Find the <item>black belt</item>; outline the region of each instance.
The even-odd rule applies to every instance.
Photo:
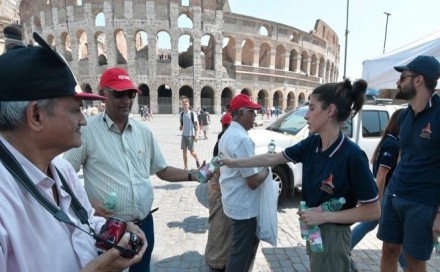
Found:
[[[139,226],[143,224],[152,213],[156,212],[159,208],[157,208],[159,207],[155,208],[149,212],[149,213],[145,218],[141,219],[137,219],[133,220],[133,223]]]

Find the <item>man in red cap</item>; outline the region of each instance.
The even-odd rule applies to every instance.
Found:
[[[250,271],[258,248],[259,240],[256,235],[256,231],[257,225],[256,218],[259,212],[259,206],[260,190],[256,190],[264,181],[269,173],[268,168],[235,168],[221,167],[220,183],[224,213],[231,219],[232,231],[231,247],[226,267],[226,271]],[[256,110],[260,110],[261,106],[251,101],[248,95],[243,94],[239,94],[232,99],[230,103],[230,109],[232,117],[232,121],[229,127],[225,132],[219,142],[219,149],[220,153],[232,158],[246,158],[255,155],[255,145],[249,137],[248,132],[253,126],[256,115]]]
[[[113,216],[126,221],[134,221],[145,233],[148,245],[147,250],[141,262],[130,268],[130,272],[150,272],[150,263],[154,242],[154,227],[151,209],[154,197],[150,176],[156,174],[160,179],[170,181],[180,181],[193,180],[194,172],[168,166],[157,142],[149,128],[137,121],[129,117],[134,99],[139,91],[134,85],[125,69],[111,68],[103,72],[100,81],[100,93],[107,98],[105,111],[87,119],[89,124],[82,132],[83,145],[79,148],[73,149],[65,153],[65,158],[70,161],[77,172],[82,164],[86,191],[97,214],[106,217]],[[113,210],[105,208],[104,203],[107,196],[114,191],[117,195],[116,206]]]

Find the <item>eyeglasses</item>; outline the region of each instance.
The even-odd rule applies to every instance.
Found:
[[[419,76],[416,74],[403,74],[403,72],[400,76],[400,80],[401,82],[405,80],[405,78],[409,77],[412,78]]]
[[[136,96],[136,92],[132,90],[122,91],[117,91],[111,90],[110,92],[112,93],[113,97],[117,99],[121,99],[125,97],[126,96],[128,96],[129,99],[134,99]]]
[[[246,112],[253,112],[251,113],[256,114],[256,110],[248,108],[242,108],[241,111],[246,111],[244,112],[248,111]]]

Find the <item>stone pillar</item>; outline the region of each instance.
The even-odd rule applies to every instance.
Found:
[[[241,65],[242,65],[242,42],[241,38],[239,41],[237,38],[235,46],[235,60],[234,65],[238,66]]]
[[[275,69],[276,55],[277,52],[276,51],[274,48],[271,48],[270,54],[270,58],[269,69],[273,70]]]

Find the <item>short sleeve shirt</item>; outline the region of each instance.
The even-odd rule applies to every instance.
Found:
[[[157,142],[149,128],[139,122],[129,118],[123,134],[106,114],[102,113],[88,118],[88,125],[81,129],[82,146],[75,148],[64,153],[64,157],[71,163],[77,172],[83,166],[84,184],[90,200],[104,200],[110,192],[117,192],[117,201],[114,216],[126,221],[141,219],[147,216],[151,209],[154,198],[153,187],[150,176],[167,167],[167,164]]]
[[[377,188],[372,174],[369,168],[368,160],[366,155],[357,145],[340,133],[338,138],[326,151],[321,151],[321,140],[318,134],[312,135],[295,145],[288,148],[283,151],[284,156],[290,161],[303,163],[303,199],[309,207],[315,207],[332,198],[345,197],[346,203],[342,209],[347,209],[355,207],[358,201],[362,203],[370,203],[378,200]]]
[[[375,161],[373,167],[373,173],[376,178],[379,167],[384,167],[390,169],[386,177],[385,186],[387,186],[396,167],[399,155],[399,151],[400,147],[398,138],[390,134],[387,134],[384,139],[380,147]]]
[[[401,156],[400,161],[394,172],[388,187],[388,192],[410,200],[430,206],[436,207],[440,205],[440,97],[434,93],[424,110],[420,112],[416,115],[410,106],[406,109],[402,111],[399,117]]]
[[[220,169],[221,173],[220,180],[220,185],[222,193],[222,201],[224,212],[229,217],[238,220],[249,219],[258,215],[259,209],[260,188],[253,190],[248,187],[246,178],[259,173],[259,168],[252,167],[246,168],[230,168],[223,165]],[[249,137],[247,131],[238,123],[233,121],[228,129],[224,133],[219,142],[219,151],[231,158],[246,158],[255,155],[255,144]]]
[[[193,111],[189,110],[186,112],[184,111],[180,114],[182,114],[182,121],[183,125],[182,136],[195,136],[195,123],[197,123],[198,122],[196,114]],[[192,114],[193,116],[193,117],[191,116]],[[193,122],[194,119],[194,124]]]

